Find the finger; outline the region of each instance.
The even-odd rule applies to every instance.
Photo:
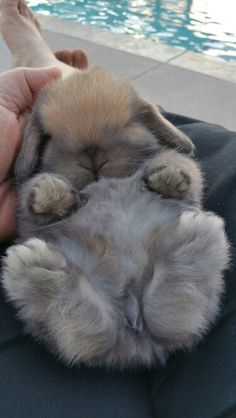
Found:
[[[70,50],[58,50],[60,51],[56,51],[55,54],[56,58],[62,62],[68,65],[71,65],[72,67],[72,51]]]
[[[82,69],[86,69],[88,66],[88,57],[85,51],[84,51],[80,49],[77,49],[73,51],[72,56],[72,66],[76,68]]]
[[[0,186],[0,241],[8,240],[13,237],[15,229],[16,221],[16,193],[14,185],[9,182],[6,182]]]

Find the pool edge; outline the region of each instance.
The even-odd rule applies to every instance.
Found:
[[[108,31],[96,28],[92,26],[84,25],[57,17],[53,16],[45,16],[41,14],[36,14],[39,20],[43,29],[81,39],[129,53],[172,65],[193,71],[236,84],[236,64],[226,62],[218,58],[206,56],[206,55],[185,50],[185,49],[154,42],[150,40],[141,39],[137,40],[128,35],[118,34]]]

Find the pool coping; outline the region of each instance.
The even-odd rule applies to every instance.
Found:
[[[203,55],[203,54],[192,52],[181,48],[169,46],[159,42],[143,39],[137,39],[125,34],[118,34],[107,30],[99,29],[89,25],[85,25],[58,17],[52,16],[45,16],[41,14],[36,14],[39,20],[43,29],[81,39],[129,53],[154,60],[164,64],[166,63],[213,77],[233,83],[236,83],[236,64],[224,61],[218,58]]]

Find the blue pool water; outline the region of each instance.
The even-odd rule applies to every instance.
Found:
[[[200,52],[208,55],[220,57],[225,60],[236,62],[236,0],[109,0],[68,0],[64,1],[58,0],[29,0],[29,4],[33,10],[48,15],[53,15],[116,32],[128,34],[136,38],[148,38],[154,41],[160,41],[170,45],[183,47],[188,50]]]

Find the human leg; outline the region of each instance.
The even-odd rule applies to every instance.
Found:
[[[61,69],[63,76],[67,76],[74,72],[76,68],[85,68],[88,63],[87,57],[85,52],[81,50],[69,51],[59,51],[54,56],[54,54],[47,44],[42,35],[40,25],[35,16],[23,0],[2,0],[1,5],[1,29],[3,37],[11,52],[13,61],[13,66],[42,67],[56,65]]]

